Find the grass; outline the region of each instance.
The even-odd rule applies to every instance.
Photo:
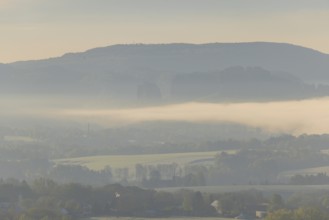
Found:
[[[37,140],[27,136],[4,136],[4,140],[6,141],[13,142],[36,142]]]
[[[291,170],[282,172],[279,174],[279,178],[280,180],[289,181],[291,177],[295,176],[296,175],[316,175],[320,173],[325,173],[323,174],[329,175],[329,166],[320,166],[322,167],[317,167],[302,169]]]
[[[283,195],[288,196],[294,193],[301,192],[310,192],[320,190],[329,190],[329,185],[223,185],[221,186],[211,186],[189,187],[184,187],[184,189],[188,189],[190,190],[211,193],[218,193],[235,192],[249,190],[256,190],[260,191],[265,195],[271,195],[275,193],[277,193]],[[172,188],[161,188],[157,191],[161,191],[174,192],[179,190],[183,188],[174,187]]]
[[[175,163],[179,165],[184,165],[201,161],[215,158],[213,157],[220,151],[212,151],[210,152],[200,152],[184,153],[162,154],[155,154],[133,155],[115,155],[99,156],[95,156],[75,158],[60,159],[53,161],[57,164],[72,165],[78,165],[85,166],[93,170],[101,170],[107,166],[111,166],[113,168],[122,168],[126,167],[133,170],[136,164],[148,165],[165,164],[170,164]],[[236,151],[226,151],[229,153],[233,153]]]
[[[328,175],[329,173],[329,166],[321,166],[323,167],[318,167],[303,169],[287,171],[281,173],[280,175],[283,177],[290,177],[298,174],[303,175],[315,175],[319,173],[324,173]]]
[[[87,220],[231,220],[233,219],[226,218],[222,218],[204,217],[194,217],[196,218],[191,217],[187,217],[171,218],[146,218],[128,217],[93,217],[95,218],[84,219]]]

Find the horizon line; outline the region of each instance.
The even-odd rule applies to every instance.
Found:
[[[73,52],[64,52],[66,53],[60,55],[43,58],[20,60],[9,62],[0,63],[0,65],[7,65],[19,63],[44,61],[61,58],[69,55],[73,55],[82,54],[93,50],[102,49],[118,46],[156,46],[163,45],[161,46],[168,45],[193,45],[198,46],[216,44],[262,44],[260,43],[269,44],[277,44],[288,45],[308,49],[325,55],[329,55],[329,53],[324,52],[313,48],[297,44],[285,42],[265,41],[243,41],[239,42],[216,42],[192,43],[182,42],[160,43],[123,43],[111,44],[102,46],[94,47],[80,51]]]

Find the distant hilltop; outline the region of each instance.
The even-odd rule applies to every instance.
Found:
[[[174,101],[209,100],[213,101],[230,100],[266,100],[289,99],[324,96],[329,95],[327,87],[329,80],[329,55],[310,49],[289,44],[281,43],[255,42],[251,43],[221,43],[199,44],[150,44],[117,45],[93,49],[80,53],[69,53],[61,57],[42,60],[18,62],[0,65],[0,92],[7,94],[15,94],[26,93],[94,95],[111,97],[112,99],[125,100],[160,101],[158,100]],[[261,95],[257,90],[264,91]]]

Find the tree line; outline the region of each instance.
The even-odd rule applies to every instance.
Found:
[[[173,192],[145,189],[134,186],[123,186],[119,184],[112,184],[96,187],[74,183],[60,184],[50,179],[40,178],[31,182],[21,181],[13,179],[4,180],[0,180],[0,219],[9,220],[73,220],[93,216],[118,216],[141,217],[200,216],[211,217],[209,216],[235,217],[243,214],[249,218],[255,218],[255,212],[259,209],[268,213],[266,220],[294,220],[315,219],[320,220],[328,219],[329,208],[329,192],[327,191],[297,194],[293,195],[288,198],[284,198],[279,194],[274,194],[271,196],[264,196],[261,191],[253,190],[234,192],[214,193],[188,190],[181,190]]]

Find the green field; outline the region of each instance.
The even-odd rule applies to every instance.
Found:
[[[233,192],[249,190],[256,190],[260,191],[265,195],[270,195],[276,193],[286,196],[288,196],[294,193],[299,192],[310,192],[320,190],[329,190],[329,185],[226,185],[228,186],[222,185],[224,186],[211,186],[189,187],[184,187],[184,189],[188,189],[190,190],[203,192],[214,193],[218,193]],[[161,191],[173,192],[183,189],[178,187],[174,187],[172,188],[161,188],[156,190]]]
[[[165,164],[170,164],[175,163],[179,165],[183,165],[200,162],[198,161],[204,162],[203,160],[211,160],[220,151],[212,151],[210,152],[200,152],[184,153],[162,154],[156,154],[134,155],[118,155],[96,156],[73,158],[60,159],[53,161],[57,164],[72,165],[78,165],[85,166],[93,170],[102,170],[105,166],[110,166],[113,168],[122,168],[126,167],[130,169],[134,168],[136,164],[148,165]],[[236,151],[230,151],[225,151],[229,153],[233,153]]]
[[[225,218],[221,218],[203,217],[194,217],[196,218],[190,217],[172,218],[146,218],[128,217],[93,217],[95,218],[84,219],[87,220],[231,220],[233,219]]]
[[[4,136],[4,140],[10,142],[36,142],[39,141],[28,136]]]
[[[329,166],[325,166],[321,167],[316,167],[304,169],[294,170],[287,171],[280,173],[280,177],[283,178],[289,178],[293,176],[298,174],[303,175],[315,175],[319,173],[324,173],[328,175],[329,173]]]

